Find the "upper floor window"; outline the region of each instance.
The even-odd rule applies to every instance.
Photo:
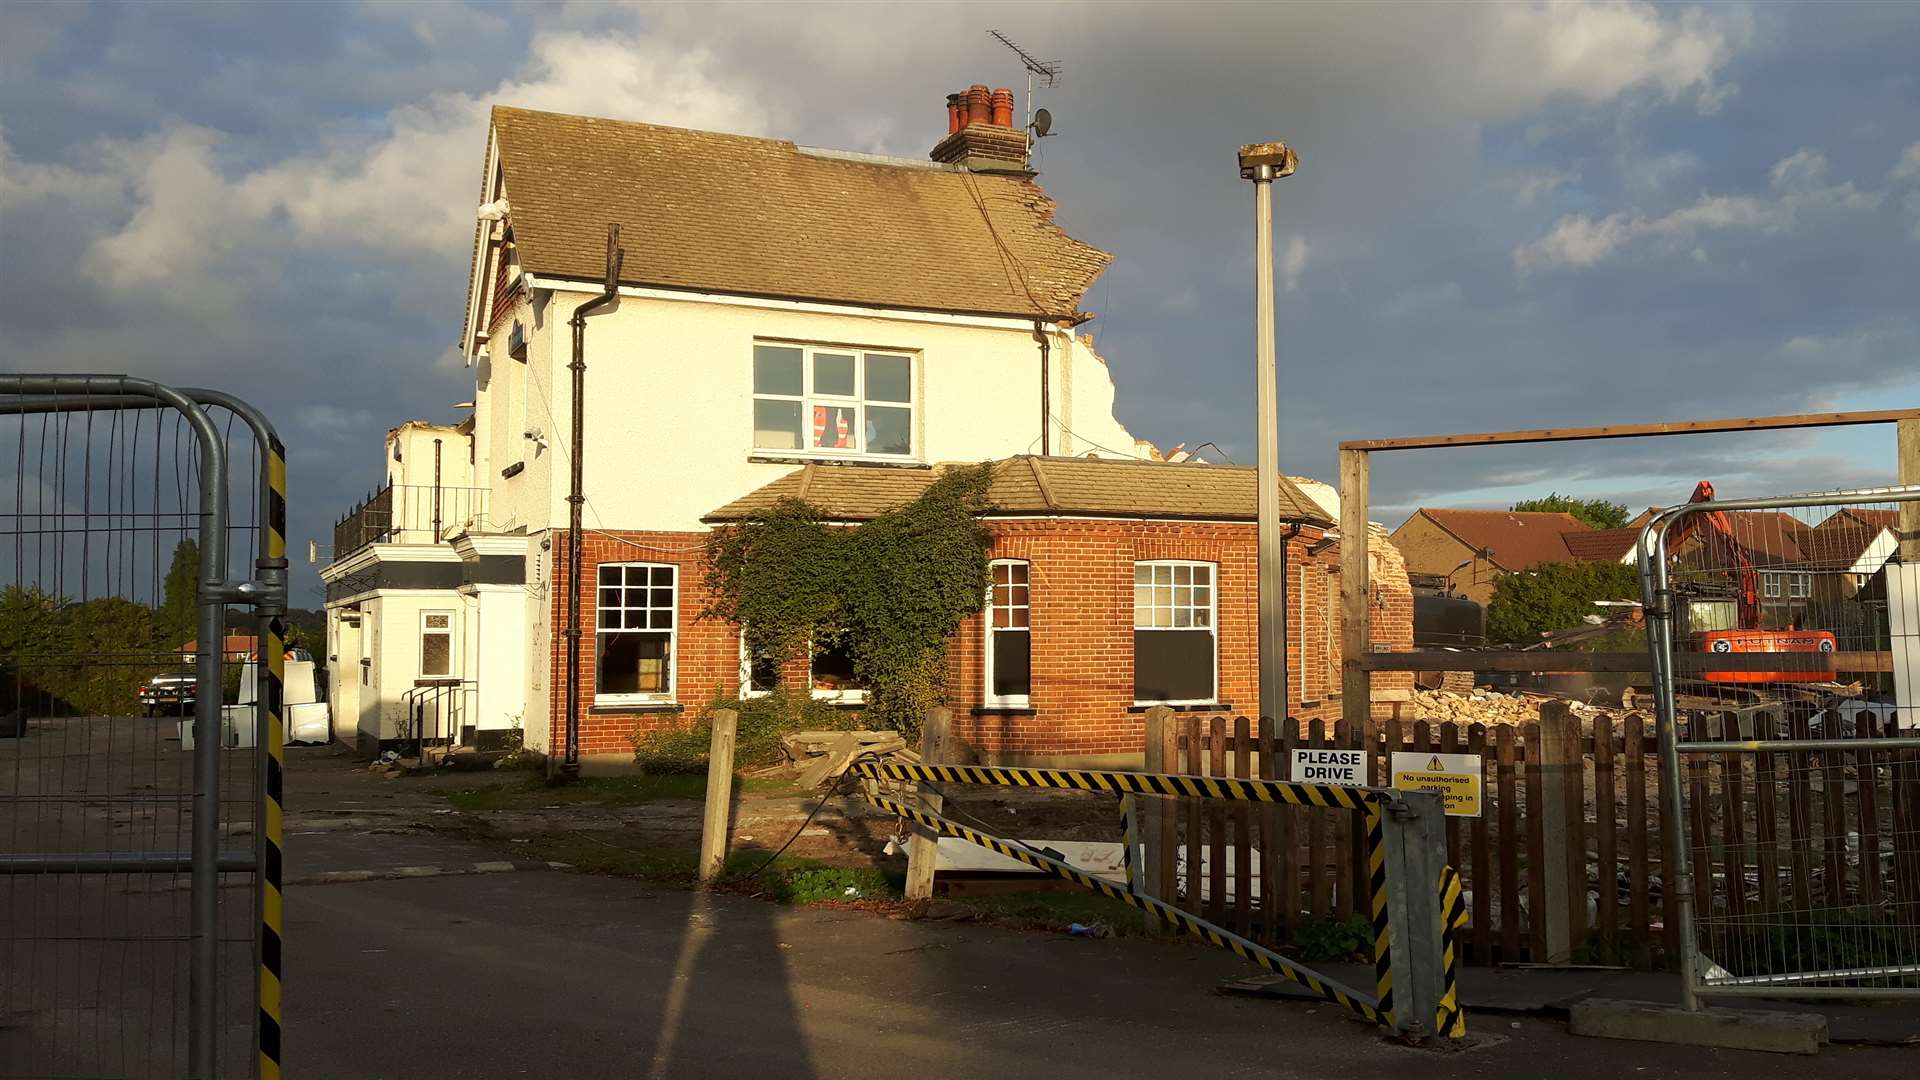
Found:
[[[915,412],[913,358],[904,354],[839,348],[758,343],[754,353],[754,448],[826,456],[859,456],[912,457]]]

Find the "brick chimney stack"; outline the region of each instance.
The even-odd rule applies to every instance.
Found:
[[[958,165],[978,172],[1028,172],[1028,138],[1025,130],[1014,126],[1014,94],[1010,88],[990,89],[983,84],[975,84],[962,93],[947,95],[948,132],[929,155],[936,162]]]

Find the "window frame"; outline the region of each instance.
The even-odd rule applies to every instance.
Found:
[[[833,460],[916,462],[921,461],[920,351],[911,349],[829,344],[758,338],[753,341],[754,352],[749,356],[749,442],[753,456],[800,457]],[[758,350],[762,347],[800,350],[801,354],[800,394],[762,393],[754,387]],[[798,402],[800,413],[800,448],[765,447],[758,444],[757,403],[763,401]],[[908,415],[908,451],[902,454],[880,453],[865,449],[867,408],[904,408]],[[878,356],[904,358],[907,362],[907,402],[873,401],[867,398],[868,359]],[[854,409],[853,437],[856,443],[854,448],[812,447],[812,413],[817,406]],[[816,357],[821,354],[854,357],[854,385],[852,395],[819,394],[813,389]]]
[[[839,705],[864,705],[868,703],[870,690],[864,687],[831,690],[821,689],[814,686],[815,662],[820,654],[813,642],[808,642],[808,690],[813,700]]]
[[[1166,705],[1170,706],[1211,705],[1218,702],[1219,688],[1219,658],[1220,640],[1218,616],[1220,581],[1219,564],[1208,560],[1178,559],[1137,559],[1132,563],[1135,573],[1128,582],[1130,588],[1137,588],[1137,572],[1139,567],[1206,567],[1209,572],[1207,629],[1211,646],[1211,688],[1207,697],[1145,700],[1135,696],[1134,706]],[[1132,596],[1132,634],[1141,630],[1176,632],[1197,630],[1197,627],[1160,627],[1139,625],[1140,610],[1137,593]],[[1135,669],[1134,681],[1137,685],[1138,651],[1131,637],[1129,642]],[[1190,603],[1187,610],[1195,610]]]
[[[611,561],[595,564],[593,571],[594,671],[595,679],[593,705],[644,705],[677,702],[678,629],[679,585],[680,566],[672,563],[637,561]],[[600,638],[602,634],[659,633],[660,629],[651,627],[605,628],[600,625],[600,616],[603,610],[634,611],[624,602],[610,609],[601,604],[601,571],[615,566],[624,570],[629,568],[666,569],[671,572],[667,635],[666,688],[659,692],[607,693],[600,688]],[[656,610],[650,602],[643,610],[650,612]],[[651,591],[654,587],[649,580],[645,588]],[[621,590],[628,588],[623,579]]]
[[[1032,657],[1032,596],[1033,582],[1031,560],[1012,558],[998,558],[989,561],[989,582],[982,620],[983,627],[982,702],[985,706],[1008,708],[1031,708]],[[1028,636],[1028,670],[1029,693],[1021,695],[996,695],[994,691],[995,633],[996,629],[1025,631]],[[1027,612],[1026,625],[1021,627],[998,627],[994,626],[993,575],[995,567],[1004,566],[1021,566],[1025,571],[1024,586],[1027,590],[1027,603],[1019,605],[1008,604],[1002,610],[1023,609]]]
[[[1792,572],[1787,575],[1787,598],[1791,600],[1802,600],[1809,599],[1811,595],[1812,577],[1811,572]]]
[[[776,665],[776,680],[774,686],[764,689],[757,689],[752,684],[751,656],[743,626],[738,635],[739,653],[739,691],[738,695],[741,700],[750,700],[765,697],[778,689],[780,680],[784,673],[780,665]]]
[[[1781,599],[1784,595],[1782,576],[1779,572],[1763,572],[1762,577],[1762,596],[1766,599]]]
[[[421,609],[418,619],[417,662],[416,668],[421,679],[454,677],[455,659],[455,633],[454,622],[457,614],[451,609]],[[426,660],[426,643],[429,636],[444,636],[447,640],[447,670],[443,672],[428,672]],[[444,630],[430,630],[426,622],[432,616],[445,616],[448,621]]]

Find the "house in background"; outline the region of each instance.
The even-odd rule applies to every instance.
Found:
[[[407,731],[407,698],[449,681],[462,687],[461,738],[520,730],[529,749],[558,754],[566,727],[566,624],[569,589],[582,611],[580,741],[583,755],[630,761],[633,737],[778,681],[854,709],[863,695],[841,657],[745,657],[738,626],[702,617],[706,537],[783,492],[801,495],[851,522],[911,499],[949,462],[994,461],[994,583],[989,610],[955,637],[950,691],[966,737],[985,755],[1138,755],[1148,706],[1254,709],[1252,472],[1154,460],[1113,415],[1115,383],[1086,333],[1080,302],[1111,256],[1063,233],[1028,164],[1026,132],[1012,126],[1012,94],[978,89],[949,102],[945,129],[925,162],[805,147],[788,142],[499,107],[491,114],[462,347],[476,378],[473,417],[450,430],[470,437],[471,475],[448,469],[448,438],[406,425],[393,490],[420,483],[413,466],[439,437],[442,481],[472,484],[467,513],[420,520],[417,499],[358,507],[324,577],[336,675],[353,684],[363,750],[395,744]],[[1289,486],[1299,596],[1290,617],[1297,701],[1323,701],[1337,689],[1333,517]],[[567,576],[570,471],[574,444],[570,318],[604,290],[607,223],[620,224],[626,251],[614,301],[586,319],[581,438],[583,566],[578,581]],[[1405,646],[1411,613],[1389,544],[1379,545],[1375,627],[1383,644]]]
[[[1570,551],[1566,536],[1594,531],[1571,514],[1422,507],[1390,535],[1393,543],[1405,559],[1408,573],[1441,578],[1452,592],[1485,605],[1491,600],[1495,583],[1499,575],[1528,569],[1540,564],[1572,561],[1577,557]]]

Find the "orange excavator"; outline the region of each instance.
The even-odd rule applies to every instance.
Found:
[[[1736,580],[1737,629],[1694,630],[1684,623],[1682,629],[1695,651],[1717,653],[1833,653],[1836,647],[1836,637],[1829,631],[1793,629],[1763,630],[1763,614],[1757,571],[1745,545],[1740,542],[1726,511],[1708,510],[1687,515],[1667,536],[1667,551],[1676,554],[1688,539],[1698,536],[1710,566],[1726,567]],[[1833,678],[1828,671],[1823,669],[1792,671],[1704,671],[1701,676],[1710,683],[1744,683],[1823,682]],[[1713,502],[1716,493],[1711,482],[1703,480],[1697,485],[1689,501],[1696,504]],[[1682,605],[1683,618],[1691,616],[1696,598],[1676,589],[1688,602]]]

